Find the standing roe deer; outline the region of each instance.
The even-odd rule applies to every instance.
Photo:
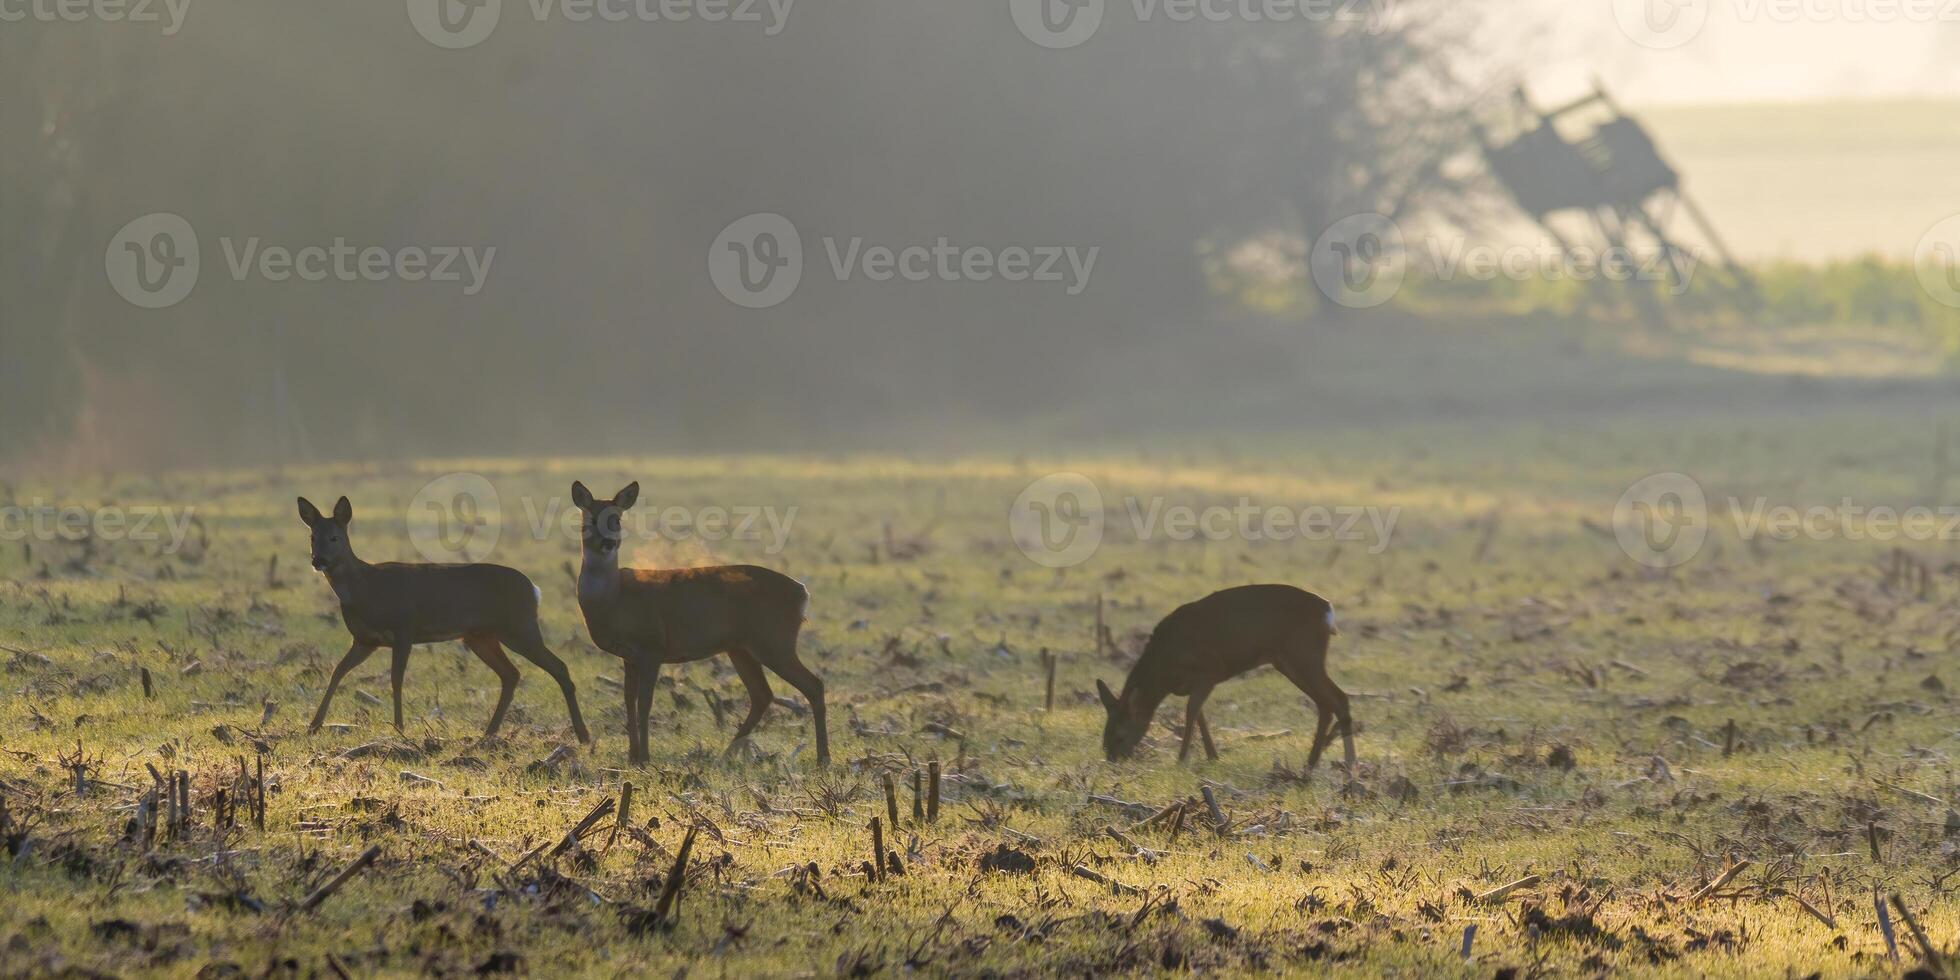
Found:
[[[519,680],[519,672],[502,650],[503,645],[545,670],[561,686],[576,736],[583,743],[591,741],[577,705],[574,685],[565,664],[546,647],[537,621],[541,592],[525,575],[508,567],[486,564],[368,564],[355,555],[346,529],[353,518],[349,500],[341,496],[329,518],[303,497],[298,500],[299,514],[312,531],[312,567],[324,573],[340,603],[343,622],[353,638],[352,646],[333,672],[309,731],[319,731],[341,679],[380,647],[391,647],[394,724],[398,732],[403,729],[402,686],[412,645],[459,639],[501,678],[502,691],[483,738],[491,738],[500,727]]]
[[[647,725],[654,686],[662,664],[695,662],[726,652],[749,693],[750,708],[729,746],[731,752],[757,725],[774,699],[762,667],[767,667],[808,698],[816,733],[818,765],[829,764],[823,681],[800,661],[795,650],[809,596],[802,584],[774,570],[748,565],[655,570],[619,567],[622,514],[638,500],[639,483],[628,484],[613,500],[597,500],[581,482],[572,484],[573,500],[583,513],[583,553],[577,592],[594,644],[624,661],[626,718],[630,761],[636,765],[648,764]]]
[[[1275,667],[1313,700],[1318,711],[1318,723],[1307,766],[1309,774],[1332,737],[1336,720],[1343,736],[1347,769],[1354,770],[1355,753],[1348,698],[1326,673],[1326,656],[1332,636],[1338,635],[1331,603],[1319,596],[1288,585],[1266,584],[1225,589],[1174,610],[1157,625],[1118,697],[1099,679],[1096,687],[1108,715],[1103,737],[1106,756],[1112,761],[1128,757],[1143,737],[1160,703],[1170,695],[1188,695],[1179,761],[1187,758],[1193,729],[1199,730],[1209,759],[1218,758],[1201,706],[1215,685],[1267,663]]]

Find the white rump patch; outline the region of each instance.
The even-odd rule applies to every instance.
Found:
[[[542,589],[532,582],[535,597],[540,604],[542,603]],[[1331,610],[1330,612],[1330,625],[1331,623]]]
[[[1338,635],[1335,612],[1330,605],[1325,615],[1325,621],[1330,633]]]

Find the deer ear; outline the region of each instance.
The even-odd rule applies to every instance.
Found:
[[[299,497],[297,503],[299,515],[308,526],[315,526],[324,520],[323,516],[316,506],[304,497]]]
[[[637,500],[640,492],[640,484],[636,481],[623,488],[615,497],[614,502],[615,506],[622,510],[631,508]]]
[[[595,500],[588,488],[581,481],[575,481],[572,486],[571,493],[574,504],[582,509],[590,509]]]
[[[1114,695],[1103,681],[1099,679],[1096,682],[1097,691],[1102,704],[1109,713],[1114,714],[1120,705],[1119,699]]]
[[[350,523],[353,515],[351,504],[346,496],[341,496],[336,503],[333,512],[333,519],[344,526]]]

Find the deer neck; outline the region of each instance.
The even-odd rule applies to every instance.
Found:
[[[1160,655],[1160,649],[1154,642],[1147,645],[1126,680],[1118,699],[1133,712],[1144,717],[1152,715],[1165,699],[1170,696],[1170,678]]]
[[[345,606],[358,601],[360,589],[371,566],[358,558],[350,548],[345,554],[330,564],[322,572],[339,601]]]
[[[621,577],[616,550],[608,554],[588,549],[583,556],[578,578],[578,595],[582,608],[605,608],[616,602],[619,594]]]
[[[1133,683],[1127,684],[1118,700],[1133,717],[1149,718],[1154,715],[1157,709],[1169,695],[1168,690],[1145,681],[1135,681],[1133,676]]]

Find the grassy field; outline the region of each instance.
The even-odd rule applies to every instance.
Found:
[[[1725,502],[1911,504],[1938,497],[1926,426],[1892,416],[1841,415],[1786,424],[1728,421],[1354,431],[1246,456],[1196,448],[1066,459],[725,458],[463,461],[108,478],[4,487],[5,502],[192,509],[187,542],[9,541],[0,552],[0,790],[8,818],[0,864],[0,975],[462,974],[759,976],[1210,971],[1420,976],[1642,972],[1673,976],[1896,975],[1920,958],[1895,912],[1900,966],[1889,959],[1872,901],[1897,892],[1934,945],[1952,948],[1960,931],[1953,775],[1956,571],[1944,542],[1909,546],[1931,573],[1924,589],[1891,578],[1890,542],[1742,539]],[[666,670],[655,700],[652,769],[626,770],[618,664],[586,641],[569,579],[577,538],[527,528],[578,477],[602,492],[639,478],[648,506],[796,508],[785,543],[640,539],[627,556],[643,565],[757,560],[806,580],[814,595],[802,650],[828,683],[834,766],[818,771],[802,702],[785,696],[746,752],[720,757],[744,694],[726,659]],[[354,500],[353,542],[367,560],[410,558],[410,500],[432,477],[480,473],[496,488],[503,520],[493,559],[525,569],[543,589],[547,639],[572,668],[596,745],[575,744],[557,690],[530,666],[500,741],[475,742],[494,701],[493,676],[455,643],[419,649],[408,671],[406,737],[388,725],[385,656],[349,677],[320,735],[305,728],[345,639],[327,586],[311,571],[293,497]],[[1093,680],[1118,681],[1154,622],[1176,605],[1230,584],[1289,581],[1328,596],[1342,616],[1330,672],[1355,698],[1360,764],[1302,775],[1313,709],[1271,670],[1222,686],[1207,708],[1223,758],[1178,765],[1174,701],[1135,761],[1103,761]],[[1397,515],[1386,541],[1139,540],[1125,510],[1136,505],[1357,506]],[[1693,474],[1716,505],[1708,543],[1688,565],[1654,572],[1623,554],[1611,531],[1615,500],[1633,480],[1666,469]],[[1079,566],[1050,570],[1016,548],[1005,514],[1030,481],[1062,468],[1092,477],[1112,515],[1100,550]],[[150,772],[188,771],[193,814],[182,835],[131,833]],[[900,825],[884,834],[903,872],[867,876],[885,773],[898,783]],[[626,827],[602,816],[574,849],[551,846],[629,782],[636,792]],[[913,820],[910,781],[934,759],[945,774],[937,822]],[[263,759],[266,814],[219,826],[216,794],[236,802]],[[676,911],[653,913],[689,829],[696,833]],[[302,899],[371,846],[379,857],[312,909]],[[1059,656],[1054,709],[1043,708],[1042,649]],[[1181,819],[1134,825],[1181,800]],[[1099,595],[1113,650],[1094,638]],[[1219,827],[1199,799],[1208,787],[1226,821]]]

